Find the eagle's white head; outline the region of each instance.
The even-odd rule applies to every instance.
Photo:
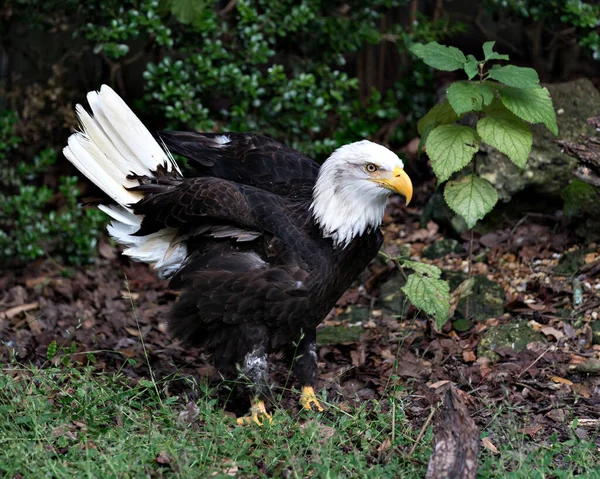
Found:
[[[343,146],[336,150],[322,165],[313,191],[313,200],[311,206],[313,216],[320,228],[324,237],[331,237],[336,247],[346,247],[352,239],[379,226],[382,221],[388,196],[394,192],[405,196],[407,203],[411,200],[413,189],[411,180],[404,171],[404,163],[391,150],[370,141],[364,140]]]

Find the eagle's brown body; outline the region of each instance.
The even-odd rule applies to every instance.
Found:
[[[175,336],[209,351],[218,369],[230,372],[255,350],[272,351],[283,350],[296,356],[296,374],[303,385],[314,385],[316,374],[315,358],[308,353],[314,346],[317,326],[380,248],[382,239],[379,230],[357,237],[345,248],[334,248],[331,240],[323,238],[309,210],[319,165],[312,160],[266,137],[249,134],[228,134],[227,157],[222,147],[215,147],[214,134],[166,132],[159,135],[171,152],[189,158],[192,177],[185,178],[175,172],[156,178],[140,178],[141,185],[133,189],[147,195],[133,207],[134,212],[145,217],[139,234],[149,234],[164,228],[177,228],[187,247],[188,258],[183,266],[170,280],[170,286],[184,291],[173,307],[170,323],[171,331]],[[221,237],[216,238],[209,233],[216,229]],[[302,337],[301,348],[295,347]]]

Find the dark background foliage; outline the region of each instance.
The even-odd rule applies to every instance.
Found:
[[[93,196],[99,192],[79,178],[60,152],[70,131],[76,127],[73,104],[84,101],[84,94],[106,82],[115,88],[151,128],[211,131],[259,131],[291,145],[321,161],[340,144],[368,137],[406,155],[406,146],[416,135],[416,122],[435,101],[437,89],[453,76],[436,73],[407,53],[413,43],[437,41],[458,46],[468,53],[478,53],[484,40],[496,40],[498,50],[511,55],[511,62],[535,68],[544,82],[557,82],[586,75],[598,84],[600,6],[593,2],[546,0],[483,0],[479,1],[407,0],[332,1],[324,0],[231,0],[218,2],[183,0],[99,0],[90,2],[66,1],[8,0],[0,8],[0,184],[0,257],[15,262],[51,255],[77,264],[92,261],[103,219],[95,210],[78,208],[78,195]],[[425,160],[408,157],[408,170],[421,179],[429,175]]]

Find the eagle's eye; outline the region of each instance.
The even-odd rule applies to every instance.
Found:
[[[378,170],[378,166],[372,163],[367,163],[365,166],[366,171],[370,173],[372,173]]]

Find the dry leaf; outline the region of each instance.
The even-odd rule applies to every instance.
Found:
[[[30,303],[16,306],[9,309],[3,312],[0,312],[0,319],[10,319],[20,314],[21,313],[36,309],[37,309],[39,305],[38,301],[33,303]]]
[[[137,337],[140,335],[140,331],[136,328],[130,327],[124,327],[125,331],[132,336]]]
[[[486,437],[482,438],[482,443],[485,448],[489,450],[492,454],[496,455],[500,454],[499,450],[497,448],[491,441],[489,437]]]
[[[464,363],[465,362],[474,362],[478,359],[477,358],[475,354],[474,351],[463,351],[462,354]]]
[[[386,437],[382,443],[380,445],[377,450],[380,454],[385,452],[390,449],[391,445],[391,439]]]
[[[157,456],[155,460],[157,463],[163,466],[168,466],[169,468],[171,464],[171,460],[169,457],[165,452],[161,451]]]
[[[592,393],[589,388],[581,384],[572,383],[571,387],[572,391],[587,399],[591,397]]]
[[[451,382],[450,380],[441,380],[434,383],[429,383],[426,385],[430,388],[435,389],[441,388],[440,387]]]
[[[528,426],[522,429],[518,430],[518,432],[525,434],[529,436],[533,439],[538,432],[543,429],[543,425],[537,424],[533,424],[535,425]]]
[[[543,334],[547,336],[553,336],[556,341],[560,341],[564,337],[564,333],[550,326],[546,326],[542,328],[541,327],[540,332]]]
[[[561,377],[555,376],[551,376],[550,378],[553,382],[558,383],[565,384],[571,386],[574,384],[573,382],[567,379]]]
[[[579,420],[578,418],[578,423],[579,427],[585,428],[588,429],[595,429],[599,427],[600,427],[600,419],[584,418],[580,418]]]

